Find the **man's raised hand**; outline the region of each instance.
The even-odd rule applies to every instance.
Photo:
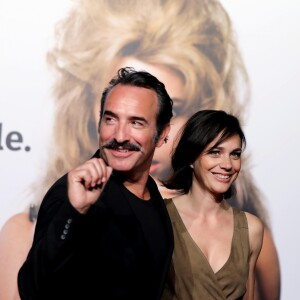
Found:
[[[86,162],[76,168],[72,170],[68,173],[68,194],[69,200],[73,207],[78,211],[83,214],[87,212],[91,205],[95,203],[99,197],[112,173],[112,168],[106,164],[102,158],[92,158]]]

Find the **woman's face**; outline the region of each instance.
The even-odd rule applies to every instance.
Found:
[[[181,106],[185,103],[184,86],[180,77],[173,71],[162,65],[151,65],[129,57],[120,60],[114,67],[110,74],[108,74],[107,81],[114,76],[118,69],[122,67],[132,67],[138,70],[145,70],[158,78],[162,82],[164,83],[167,91],[174,102],[173,107],[173,114],[174,116],[171,121],[171,130],[170,130],[168,142],[159,148],[156,148],[151,167],[150,174],[157,179],[166,179],[171,168],[170,163],[171,157],[171,153],[175,135],[188,118],[179,114]],[[98,102],[95,111],[96,120],[98,121],[99,115],[99,104]]]
[[[241,167],[241,160],[242,146],[240,137],[236,134],[226,139],[217,146],[215,146],[220,137],[220,135],[214,139],[211,143],[207,145],[203,152],[196,160],[193,164],[194,171],[194,175],[197,180],[203,187],[208,192],[217,196],[223,195],[228,190],[239,174]]]

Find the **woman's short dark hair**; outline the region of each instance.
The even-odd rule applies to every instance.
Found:
[[[219,136],[219,138],[214,146],[214,148],[230,137],[237,134],[241,138],[242,147],[245,148],[246,144],[246,140],[238,119],[234,116],[222,110],[201,110],[192,115],[179,132],[177,136],[177,145],[174,149],[172,155],[172,163],[173,173],[168,180],[164,181],[165,186],[170,189],[175,189],[187,193],[192,185],[193,170],[190,166],[203,152],[207,146],[209,144],[217,137]],[[228,198],[232,195],[233,191],[231,188],[224,196]]]

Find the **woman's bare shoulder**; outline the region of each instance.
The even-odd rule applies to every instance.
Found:
[[[28,238],[28,235],[32,236],[35,225],[35,222],[31,222],[29,218],[29,216],[27,212],[22,212],[12,216],[5,222],[0,231],[0,242],[3,239],[14,237],[15,240],[19,238],[21,239]]]
[[[262,234],[264,227],[264,225],[261,219],[256,216],[255,215],[248,212],[245,212],[246,217],[247,219],[248,225],[250,230],[253,229],[261,232]]]
[[[264,225],[262,221],[256,216],[250,213],[246,212],[245,212],[248,224],[249,232],[250,243],[252,251],[256,253],[258,255],[261,249],[263,240],[264,230]]]

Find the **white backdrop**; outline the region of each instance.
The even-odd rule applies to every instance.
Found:
[[[247,114],[245,130],[248,143],[247,148],[251,152],[254,178],[264,194],[271,219],[272,228],[280,259],[282,275],[282,300],[296,299],[300,283],[298,272],[300,268],[299,256],[300,246],[298,225],[297,221],[300,209],[300,186],[299,182],[300,158],[300,140],[298,132],[300,125],[300,7],[300,0],[221,0],[229,13],[236,31],[237,37],[250,78],[252,95],[250,108]],[[30,0],[0,0],[0,228],[11,215],[23,210],[29,201],[25,190],[37,177],[42,169],[51,132],[53,108],[51,96],[51,87],[54,79],[47,67],[45,59],[46,51],[52,46],[54,24],[64,16],[68,7],[73,4],[71,0],[54,0],[50,1]]]

